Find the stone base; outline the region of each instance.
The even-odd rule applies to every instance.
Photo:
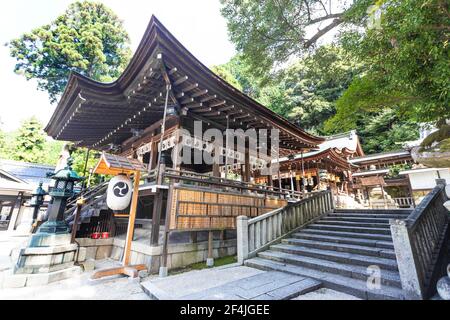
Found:
[[[79,264],[83,269],[83,271],[91,271],[95,269],[95,260],[91,259],[89,259],[84,261],[79,263]]]
[[[69,244],[49,247],[29,247],[22,249],[18,260],[14,269],[14,274],[29,274],[48,273],[72,267],[74,263],[77,248],[76,244]]]
[[[41,230],[31,236],[27,246],[21,250],[14,269],[4,276],[3,287],[19,287],[40,285],[44,285],[54,281],[65,279],[81,272],[82,268],[78,266],[74,266],[78,245],[71,243],[71,235],[67,233],[51,233],[41,232]],[[46,227],[50,228],[52,227],[58,228],[61,225],[57,223],[53,223]]]
[[[206,263],[207,267],[213,267],[214,265],[214,258],[207,258]]]
[[[72,277],[81,273],[82,268],[78,266],[72,266],[62,270],[54,271],[46,273],[34,274],[15,274],[10,270],[4,272],[2,279],[0,283],[0,288],[17,288],[35,286],[45,285],[53,282],[66,279]]]
[[[67,233],[65,234],[53,234],[41,233],[32,234],[28,244],[28,247],[50,247],[55,246],[66,245],[70,244],[71,239],[71,235]]]
[[[159,270],[159,276],[162,277],[167,277],[168,275],[168,268],[166,267],[160,267]]]

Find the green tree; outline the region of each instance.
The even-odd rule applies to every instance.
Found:
[[[321,47],[312,54],[305,57],[299,60],[282,72],[280,77],[283,88],[287,96],[286,103],[287,117],[302,127],[315,133],[323,134],[326,133],[323,127],[326,120],[335,114],[335,102],[349,86],[355,74],[361,73],[361,66],[358,64],[338,46],[331,45]]]
[[[237,89],[242,91],[242,87],[240,83],[238,81],[233,75],[227,67],[227,65],[223,64],[225,65],[221,65],[213,66],[211,69],[214,73]]]
[[[13,158],[16,160],[28,162],[37,163],[42,162],[44,154],[45,135],[43,131],[42,125],[34,116],[22,122],[21,126],[18,130],[16,138],[14,144],[15,150],[14,148]]]
[[[251,67],[253,73],[262,77],[275,66],[285,63],[290,58],[299,56],[315,47],[320,38],[332,30],[345,25],[361,25],[367,16],[367,10],[374,0],[355,0],[339,4],[326,0],[221,0],[222,6],[221,12],[226,20],[231,41],[236,45],[238,51]]]
[[[66,86],[69,72],[75,71],[94,79],[105,82],[112,81],[120,75],[130,58],[129,37],[123,26],[122,22],[115,13],[101,3],[87,1],[71,3],[66,12],[50,23],[37,28],[13,40],[9,44],[11,56],[16,59],[15,72],[23,74],[27,79],[37,79],[38,89],[48,92],[51,102],[55,102]]]
[[[366,111],[380,111],[387,107],[394,109],[402,118],[420,122],[436,122],[450,118],[450,61],[449,38],[450,34],[449,3],[441,0],[393,0],[391,1],[379,1],[379,8],[378,13],[381,17],[376,26],[362,31],[350,31],[343,34],[341,42],[346,50],[350,52],[365,65],[366,69],[364,76],[355,79],[351,86],[339,100],[337,118],[341,124],[353,120],[355,112]]]

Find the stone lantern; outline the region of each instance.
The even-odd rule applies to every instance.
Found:
[[[21,250],[16,264],[13,270],[4,276],[3,287],[19,287],[26,286],[43,285],[53,281],[64,279],[72,276],[81,272],[81,267],[74,265],[76,257],[77,245],[71,241],[70,228],[63,218],[63,216],[68,198],[74,195],[74,184],[78,181],[82,180],[77,173],[72,170],[71,165],[73,161],[69,157],[66,167],[48,175],[54,180],[54,185],[49,187],[49,193],[52,197],[52,200],[47,211],[48,215],[48,220],[40,226],[35,234],[32,234],[26,247]],[[42,196],[42,190],[36,193],[36,197],[32,202],[37,206],[40,200],[39,196]]]

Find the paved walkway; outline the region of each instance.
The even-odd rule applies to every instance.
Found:
[[[142,282],[141,285],[147,293],[155,299],[168,300],[186,299],[191,300],[219,300],[223,299],[238,300],[251,300],[264,299],[268,300],[281,299],[332,300],[348,300],[357,298],[346,294],[323,288],[319,289],[320,284],[312,279],[278,272],[260,270],[235,264],[211,269],[196,270],[163,278],[155,278]]]
[[[143,291],[145,290],[158,299],[267,299],[293,298],[302,292],[311,291],[317,283],[310,279],[277,272],[268,272],[244,266],[234,264],[210,269],[196,270],[163,278],[153,275],[141,282],[137,279],[132,279],[122,276],[117,276],[94,280],[90,280],[93,271],[83,273],[73,278],[51,283],[45,286],[17,288],[0,289],[0,300],[23,299],[76,300],[82,299],[97,300],[147,300],[151,298]],[[11,268],[13,264],[10,254],[11,250],[19,248],[27,241],[27,237],[19,236],[13,236],[4,232],[0,232],[0,277],[1,271]],[[294,300],[355,299],[355,297],[327,289],[321,289],[301,295]],[[96,269],[113,267],[120,264],[113,260],[107,259],[96,262]]]

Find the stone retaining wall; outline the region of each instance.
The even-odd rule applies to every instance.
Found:
[[[208,253],[208,241],[203,242],[178,244],[170,244],[168,248],[167,266],[169,270],[184,267],[191,264],[199,262],[206,261]],[[131,248],[130,264],[144,264],[148,265],[151,273],[157,273],[159,270],[162,246],[157,246],[151,247],[150,245],[138,242],[133,242]],[[213,257],[216,258],[235,255],[236,253],[236,239],[231,239],[227,240],[217,240],[213,241]],[[117,260],[122,260],[125,240],[121,239],[114,239],[113,246],[111,254],[111,258]]]
[[[112,251],[114,238],[102,239],[78,238],[76,240],[79,246],[78,256],[76,260],[77,262],[81,262],[92,259],[97,260],[108,258],[110,257]]]

